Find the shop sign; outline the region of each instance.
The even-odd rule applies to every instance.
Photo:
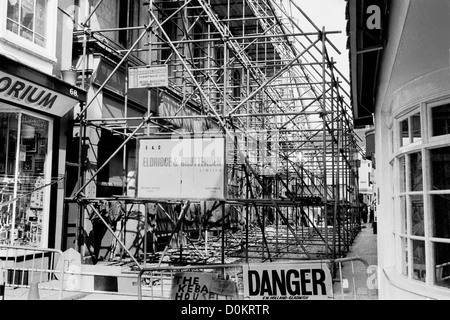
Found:
[[[63,116],[78,103],[79,94],[76,88],[70,88],[70,94],[73,98],[49,89],[40,85],[31,82],[7,73],[0,71],[0,99],[14,102],[23,106],[44,112],[56,116]]]
[[[303,264],[293,263],[278,263],[272,264],[265,263],[261,264],[249,264],[243,266],[244,295],[244,299],[251,300],[327,300],[333,298],[331,273],[327,265],[323,263],[307,263]]]
[[[162,199],[189,199],[212,200],[225,200],[225,138],[221,136],[215,136],[189,137],[176,135],[170,138],[143,138],[139,140],[138,156],[137,196],[141,198]]]

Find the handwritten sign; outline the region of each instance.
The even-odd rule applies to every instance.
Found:
[[[129,89],[137,88],[156,87],[161,87],[168,86],[168,65],[162,65],[158,66],[147,66],[133,67],[128,69],[129,75]]]
[[[176,273],[172,281],[171,296],[171,300],[222,300],[237,299],[237,288],[234,282],[227,280],[219,280],[217,274],[213,274],[192,272],[183,272],[179,273]]]

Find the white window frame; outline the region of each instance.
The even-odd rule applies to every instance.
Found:
[[[432,137],[432,108],[450,103],[450,98],[447,98],[414,105],[398,114],[395,118],[393,129],[394,137],[393,141],[394,147],[393,157],[391,163],[394,169],[396,179],[393,194],[395,213],[397,213],[394,219],[394,232],[396,247],[396,257],[397,273],[402,276],[406,277],[403,273],[403,264],[404,254],[403,239],[406,239],[408,245],[407,249],[408,253],[408,273],[407,278],[415,283],[422,285],[429,288],[439,288],[439,291],[443,290],[447,292],[450,288],[442,286],[436,285],[436,276],[434,243],[445,243],[450,244],[450,239],[439,238],[433,237],[433,225],[432,196],[438,194],[450,194],[450,190],[440,190],[434,191],[430,190],[431,184],[431,167],[430,150],[437,148],[446,147],[450,146],[450,134]],[[420,111],[421,121],[421,140],[418,142],[413,142],[401,147],[401,122],[416,114]],[[412,234],[411,225],[411,204],[408,198],[412,195],[420,195],[423,197],[424,223],[424,236],[416,236]],[[413,254],[412,241],[415,240],[425,241],[425,256],[426,276],[424,282],[413,279]],[[410,191],[410,166],[409,155],[417,152],[422,152],[422,182],[423,186],[422,191]],[[405,157],[405,173],[406,185],[404,191],[400,191],[401,179],[400,157]],[[407,230],[402,231],[403,222],[401,214],[402,210],[401,200],[406,197],[406,208]],[[412,130],[411,121],[409,121],[409,131],[411,139]]]
[[[0,41],[18,49],[23,50],[32,55],[54,63],[56,62],[56,46],[57,26],[58,0],[47,0],[46,24],[46,44],[45,48],[34,43],[7,29],[7,7],[9,0],[0,1]]]

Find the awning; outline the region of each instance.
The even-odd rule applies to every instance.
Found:
[[[62,116],[81,102],[86,102],[87,95],[86,91],[78,87],[72,85],[54,76],[43,73],[22,63],[0,54],[0,101],[43,112],[55,116]]]
[[[375,110],[376,101],[375,100],[380,61],[386,40],[387,18],[389,4],[389,0],[349,0],[347,3],[347,13],[348,25],[347,27],[350,56],[351,85],[354,120],[355,127],[362,127],[368,125],[373,125],[373,114]],[[369,28],[366,21],[370,21],[371,17],[380,18],[380,27]],[[374,16],[373,12],[379,13],[379,16]]]

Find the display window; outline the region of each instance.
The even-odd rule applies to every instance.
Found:
[[[0,244],[36,247],[43,247],[47,245],[50,188],[51,173],[52,119],[18,109],[8,108],[5,112],[3,106],[0,110]]]

